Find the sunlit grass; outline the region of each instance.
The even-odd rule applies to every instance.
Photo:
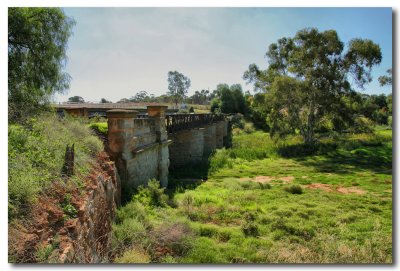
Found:
[[[306,152],[299,137],[290,137],[285,144],[273,142],[267,133],[255,132],[250,134],[242,133],[233,137],[233,148],[228,150],[218,150],[210,162],[211,169],[207,181],[197,186],[177,189],[170,195],[169,206],[155,209],[146,217],[150,228],[178,221],[190,228],[190,246],[182,253],[166,253],[160,256],[149,250],[145,251],[152,262],[207,263],[392,263],[392,155],[391,130],[380,130],[373,134],[348,135],[338,138],[325,138],[313,152]],[[286,152],[295,151],[290,158],[281,155],[280,148],[286,148]],[[312,184],[323,184],[331,190],[312,189]],[[180,245],[187,244],[187,239],[183,241],[177,241]]]

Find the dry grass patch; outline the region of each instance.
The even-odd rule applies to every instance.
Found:
[[[353,193],[355,194],[362,195],[366,193],[367,192],[359,188],[355,187],[340,187],[335,190],[340,193],[347,194]]]
[[[253,178],[246,177],[240,178],[239,181],[244,182],[250,181],[254,182],[263,183],[270,183],[276,181],[280,181],[285,184],[293,182],[293,180],[296,178],[292,176],[277,177],[273,176],[257,176]]]
[[[313,184],[305,185],[303,186],[310,189],[318,189],[322,190],[326,192],[336,192],[344,194],[353,194],[362,195],[366,193],[366,191],[356,187],[334,187],[333,185],[318,183],[311,183]]]

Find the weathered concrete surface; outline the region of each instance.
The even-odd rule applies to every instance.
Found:
[[[204,136],[204,154],[207,158],[216,148],[216,124],[212,124],[205,127]]]
[[[192,128],[189,123],[185,123],[189,128],[167,134],[166,125],[165,106],[150,106],[147,108],[148,118],[137,118],[137,112],[129,110],[111,110],[107,112],[109,126],[108,133],[108,144],[107,149],[116,164],[124,189],[131,189],[136,188],[141,185],[146,185],[149,180],[154,178],[158,180],[164,188],[168,185],[168,171],[169,165],[174,166],[182,166],[186,164],[199,162],[207,158],[214,152],[216,148],[221,148],[229,146],[230,139],[229,123],[225,120],[209,123],[200,128]],[[180,120],[178,117],[176,121]]]
[[[198,162],[203,159],[204,151],[204,128],[194,128],[196,129],[184,130],[174,133],[169,134],[169,138],[172,140],[172,144],[169,147],[171,166],[178,166],[183,165],[189,163]]]
[[[225,125],[225,121],[221,121],[216,123],[216,148],[223,148],[223,141]]]
[[[148,106],[148,118],[136,118],[137,112],[126,110],[111,110],[107,112],[108,122],[109,126],[108,133],[109,144],[107,148],[111,156],[116,163],[124,188],[129,189],[136,188],[141,185],[146,185],[149,180],[154,178],[158,180],[164,188],[168,183],[168,175],[169,157],[167,132],[165,126],[165,106]]]

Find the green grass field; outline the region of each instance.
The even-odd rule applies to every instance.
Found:
[[[301,139],[296,137],[289,138],[285,144],[272,141],[267,133],[257,131],[249,134],[239,133],[233,137],[233,148],[228,150],[218,150],[210,161],[208,180],[189,185],[179,185],[167,190],[168,198],[156,187],[149,188],[119,210],[113,232],[114,236],[113,242],[115,262],[221,263],[392,263],[392,130],[379,130],[374,134],[350,135],[338,138],[325,138],[311,151],[301,144]]]

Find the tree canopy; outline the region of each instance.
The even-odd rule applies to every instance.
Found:
[[[381,86],[392,85],[392,70],[391,68],[386,71],[388,75],[384,75],[379,77],[378,80]]]
[[[77,103],[85,103],[85,101],[82,97],[78,96],[72,96],[74,97],[69,97],[68,100],[68,102]]]
[[[219,84],[216,89],[217,97],[212,100],[211,105],[211,111],[214,112],[218,110],[223,113],[240,113],[245,114],[247,108],[241,85],[239,84],[234,84],[230,86],[227,84]]]
[[[250,65],[243,77],[248,82],[254,83],[256,90],[260,90],[266,93],[265,101],[270,109],[271,135],[284,136],[289,133],[299,130],[306,143],[313,143],[315,139],[315,132],[321,122],[329,118],[332,123],[339,121],[350,121],[351,117],[345,109],[342,96],[353,91],[352,85],[362,89],[372,80],[371,73],[372,67],[380,63],[382,58],[380,47],[370,40],[354,39],[349,42],[347,51],[344,51],[344,44],[339,38],[335,30],[329,30],[321,32],[314,28],[299,30],[293,38],[285,37],[270,45],[266,54],[269,65],[267,70],[261,70],[254,64]]]
[[[62,92],[69,87],[70,76],[63,70],[67,62],[66,52],[67,42],[72,33],[72,27],[76,24],[74,20],[66,16],[61,8],[27,8],[13,7],[8,9],[8,87],[9,119],[14,120],[30,114],[37,108],[48,102],[51,96],[56,92]]]
[[[168,95],[170,95],[173,99],[177,107],[178,102],[187,94],[188,90],[191,85],[191,82],[189,78],[182,74],[177,71],[169,71],[168,74]]]

